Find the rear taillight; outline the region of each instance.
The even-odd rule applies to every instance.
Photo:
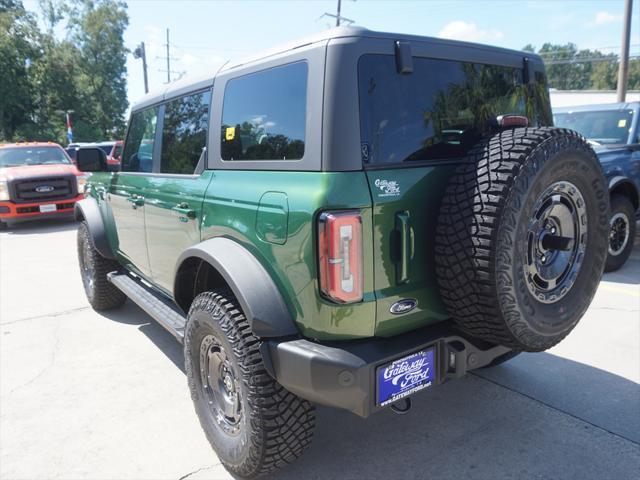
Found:
[[[319,218],[319,267],[320,285],[322,293],[331,300],[341,303],[357,302],[363,299],[363,277],[362,224],[360,212],[354,211],[347,211],[337,212],[324,212]]]

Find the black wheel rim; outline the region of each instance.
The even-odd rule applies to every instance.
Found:
[[[81,257],[82,280],[86,292],[89,297],[93,295],[95,284],[95,267],[92,260],[90,243],[85,239],[82,244]]]
[[[527,256],[525,264],[525,277],[527,286],[532,295],[540,302],[550,304],[561,300],[570,290],[575,282],[583,262],[587,239],[587,218],[586,207],[583,196],[576,186],[568,182],[556,182],[547,188],[536,201],[533,216],[528,225],[527,238]]]
[[[203,396],[207,402],[210,415],[216,424],[228,435],[235,436],[239,434],[242,415],[241,391],[237,376],[225,350],[220,342],[215,336],[210,334],[204,337],[200,345],[200,371]]]
[[[610,224],[609,245],[608,250],[609,254],[616,256],[623,252],[627,245],[629,240],[629,220],[623,212],[615,213],[610,220]]]

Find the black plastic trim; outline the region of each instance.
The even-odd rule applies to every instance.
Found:
[[[208,263],[222,276],[233,292],[250,324],[253,334],[258,337],[282,337],[299,334],[298,330],[282,296],[268,273],[259,261],[245,248],[238,243],[226,237],[217,237],[202,242],[186,250],[181,254],[176,263],[174,293],[178,291],[179,268],[189,258],[198,258]]]
[[[100,210],[96,200],[92,198],[86,198],[75,203],[74,216],[76,220],[84,220],[87,224],[88,229],[93,241],[94,246],[99,253],[104,257],[110,259],[116,259],[109,243],[106,231]]]
[[[274,378],[288,390],[312,402],[348,410],[363,417],[384,409],[376,404],[376,367],[423,349],[434,347],[437,360],[434,386],[451,379],[463,377],[467,371],[487,366],[496,358],[510,351],[507,347],[490,345],[471,339],[447,324],[440,324],[388,338],[374,338],[344,342],[318,343],[303,339],[286,340],[280,339],[268,340],[270,368],[274,371]]]
[[[623,186],[628,189],[632,195],[631,201],[636,210],[640,207],[640,193],[634,183],[630,178],[622,176],[615,176],[609,179],[609,191],[612,191],[618,187]]]

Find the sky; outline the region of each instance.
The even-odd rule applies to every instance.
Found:
[[[143,40],[146,46],[150,90],[158,89],[167,81],[166,66],[166,28],[170,30],[170,48],[172,79],[182,76],[197,77],[214,73],[227,60],[240,58],[333,26],[336,19],[321,16],[326,12],[335,13],[338,0],[128,0],[130,23],[125,35],[125,44],[131,51]],[[547,42],[564,44],[571,41],[581,48],[599,49],[606,53],[619,53],[622,37],[623,0],[342,0],[342,16],[354,20],[354,24],[373,30],[449,38],[519,49],[530,43],[537,48]],[[144,93],[142,62],[128,55],[128,100],[134,104]],[[633,0],[631,54],[640,54],[640,0]],[[35,11],[38,0],[24,0],[25,7]]]

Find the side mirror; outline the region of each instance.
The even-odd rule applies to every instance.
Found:
[[[77,150],[76,163],[78,170],[85,172],[104,172],[108,171],[106,155],[102,149],[93,147],[84,147]]]

